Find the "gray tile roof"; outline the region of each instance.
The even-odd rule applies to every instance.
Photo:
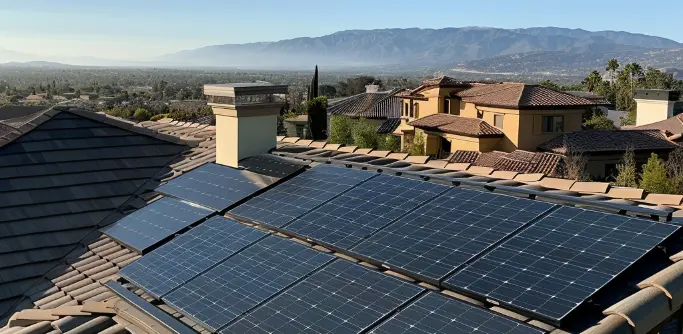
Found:
[[[347,98],[332,105],[328,109],[328,113],[332,115],[343,115],[351,117],[359,117],[375,119],[399,118],[402,99],[395,96],[400,90],[396,90],[372,93],[361,93]]]

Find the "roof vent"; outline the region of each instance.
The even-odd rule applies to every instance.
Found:
[[[379,90],[379,85],[374,84],[370,84],[365,86],[366,90],[366,93],[377,93]]]

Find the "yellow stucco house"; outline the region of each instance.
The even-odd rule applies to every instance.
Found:
[[[401,137],[403,146],[412,142],[417,128],[423,130],[426,136],[425,152],[431,156],[444,157],[457,150],[466,150],[483,152],[498,151],[511,152],[517,149],[535,151],[537,146],[562,134],[581,130],[583,113],[597,105],[593,101],[539,86],[520,83],[487,83],[458,81],[446,76],[428,80],[415,89],[398,94],[403,100],[401,107],[401,123],[393,132]]]

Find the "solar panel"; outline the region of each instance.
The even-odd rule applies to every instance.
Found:
[[[403,216],[420,205],[449,189],[449,187],[428,182],[401,177],[381,175],[363,183],[347,192],[326,203],[289,224],[283,229],[313,240],[342,249],[348,249],[393,221]]]
[[[534,313],[557,323],[586,299],[677,230],[676,226],[624,216],[568,207],[562,207],[532,225],[445,281],[444,285],[489,298],[511,306]]]
[[[208,269],[219,262],[231,256],[245,247],[267,235],[267,233],[236,222],[230,219],[216,216],[167,243],[120,270],[120,275],[145,290],[153,296],[159,298]]]
[[[388,226],[354,248],[351,251],[369,260],[409,274],[423,280],[437,284],[452,271],[468,262],[475,256],[517,230],[530,221],[551,208],[552,204],[531,200],[461,188],[452,189]]]
[[[332,198],[370,178],[378,174],[348,168],[325,165],[319,165],[255,197],[233,209],[229,213],[237,217],[274,227],[281,227]]]
[[[111,226],[103,230],[103,233],[117,240],[135,250],[141,253],[168,237],[193,224],[213,213],[212,211],[186,202],[170,198],[162,198],[136,211],[121,219]]]
[[[421,293],[424,289],[418,286],[343,260],[337,260],[261,306],[250,312],[244,317],[225,329],[220,333],[360,333]]]
[[[258,174],[212,163],[207,163],[157,188],[157,192],[189,201],[217,211],[221,211],[275,182],[277,178]]]
[[[450,298],[438,293],[430,292],[417,300],[370,332],[372,334],[421,334],[444,333],[454,334],[463,333],[502,334],[525,334],[544,333],[543,331],[485,309],[478,307]]]
[[[247,248],[202,275],[195,278],[163,298],[166,303],[214,331],[224,326],[242,314],[304,277],[333,259],[331,255],[317,251],[299,244],[289,239],[270,236]]]
[[[309,164],[309,163],[299,160],[277,156],[270,154],[263,154],[246,158],[239,161],[239,166],[247,170],[260,174],[279,178],[283,178],[297,172]]]

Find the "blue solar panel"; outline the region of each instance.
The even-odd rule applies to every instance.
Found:
[[[532,225],[446,280],[443,285],[456,289],[460,289],[533,313],[557,323],[588,298],[615,277],[677,230],[677,226],[624,216],[567,207],[562,207]]]
[[[370,332],[374,334],[430,334],[437,333],[460,334],[470,333],[493,334],[540,334],[545,332],[538,329],[480,307],[475,306],[450,298],[438,293],[429,292],[416,301]]]
[[[378,174],[348,168],[325,165],[319,165],[255,197],[231,210],[229,214],[258,223],[274,227],[281,227],[334,197],[370,178]]]
[[[212,163],[207,163],[157,188],[157,192],[189,201],[217,211],[222,211],[233,204],[250,196],[260,190],[275,182],[277,178],[271,177]]]
[[[271,300],[250,312],[244,317],[225,329],[220,333],[269,333],[273,334],[302,333],[361,333],[421,293],[424,289],[416,285],[343,260],[336,260]]]
[[[466,263],[478,254],[501,240],[551,208],[552,204],[526,199],[461,188],[452,189],[388,226],[350,250],[362,257],[427,281],[437,284],[452,271]]]
[[[170,198],[162,198],[136,211],[121,219],[111,226],[103,230],[103,233],[117,240],[135,250],[142,253],[166,238],[195,223],[203,219],[214,212],[186,202]]]
[[[381,175],[365,182],[308,213],[284,227],[285,230],[315,241],[342,249],[347,249],[351,247],[393,221],[403,216],[420,205],[449,189],[449,187],[424,181],[385,175]]]
[[[120,275],[145,290],[153,296],[159,298],[223,260],[231,256],[245,247],[264,237],[267,233],[222,217],[213,217],[195,228],[181,235],[125,267],[120,271]]]
[[[301,245],[289,239],[270,236],[247,248],[205,273],[195,278],[163,298],[166,303],[212,330],[217,330],[297,281],[332,260],[332,256]]]

